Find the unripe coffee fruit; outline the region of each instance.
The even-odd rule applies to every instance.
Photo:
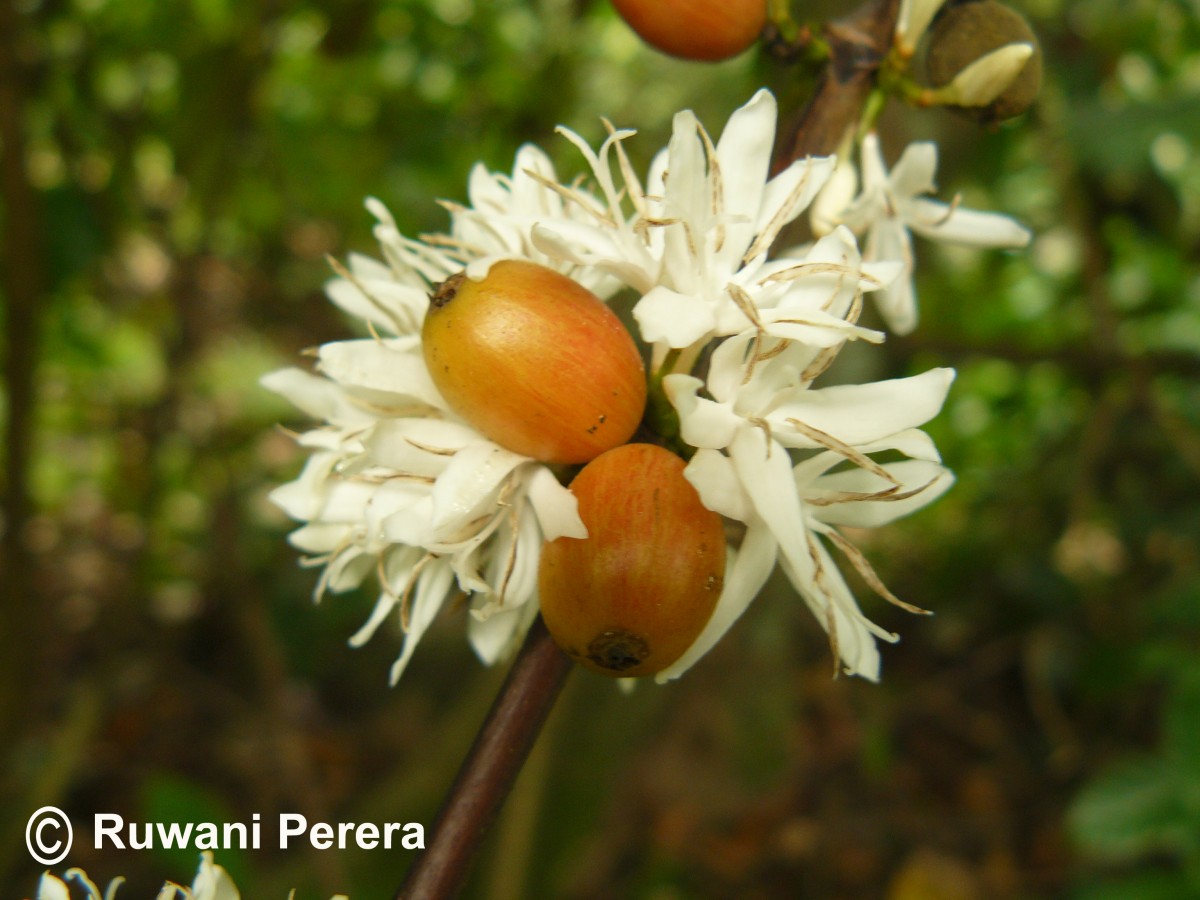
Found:
[[[1035,101],[1040,90],[1042,78],[1042,53],[1035,34],[1024,17],[1008,6],[995,0],[969,0],[945,8],[935,21],[930,31],[926,63],[927,76],[932,86],[941,87],[951,82],[959,72],[979,58],[1006,45],[1017,43],[1030,43],[1035,50],[1014,80],[998,98],[985,107],[962,107],[962,111],[987,123],[993,123],[1012,118],[1026,111]]]
[[[741,53],[758,40],[767,19],[767,0],[613,0],[613,5],[621,16],[644,41],[662,52],[684,59],[702,61],[720,61]]]
[[[528,261],[496,262],[483,280],[473,281],[460,272],[435,288],[422,330],[424,357],[432,379],[450,407],[491,440],[515,452],[549,463],[583,463],[628,440],[640,423],[647,395],[643,362],[631,335],[610,308],[590,291],[559,272]]]
[[[726,552],[723,524],[720,516],[703,505],[694,487],[684,478],[684,460],[657,445],[627,444],[604,453],[586,466],[570,485],[588,532],[587,539],[561,538],[544,545],[539,571],[540,605],[547,628],[560,647],[581,665],[612,677],[642,676],[660,671],[679,659],[708,623],[723,586]]]

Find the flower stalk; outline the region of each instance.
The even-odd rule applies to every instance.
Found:
[[[474,856],[499,811],[562,688],[573,664],[553,641],[539,616],[534,622],[446,798],[431,831],[427,847],[415,861],[394,900],[442,900],[456,896],[468,877]]]

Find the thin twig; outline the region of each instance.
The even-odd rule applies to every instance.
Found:
[[[472,859],[497,814],[554,703],[573,664],[554,643],[540,617],[534,623],[435,821],[425,851],[416,859],[394,900],[446,900],[457,895],[470,871]]]

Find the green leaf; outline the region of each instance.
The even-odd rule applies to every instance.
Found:
[[[1073,838],[1088,855],[1108,862],[1127,862],[1157,851],[1188,856],[1197,851],[1197,837],[1200,833],[1200,819],[1189,809],[1182,796],[1188,779],[1174,763],[1154,756],[1143,756],[1124,761],[1098,777],[1080,793],[1068,815],[1068,825]]]

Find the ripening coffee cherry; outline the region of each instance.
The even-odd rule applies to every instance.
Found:
[[[561,538],[544,545],[539,572],[541,614],[554,640],[575,661],[598,672],[616,677],[641,676],[658,672],[675,662],[695,640],[710,618],[723,586],[726,547],[721,516],[703,506],[693,486],[684,477],[684,461],[666,449],[650,444],[627,444],[606,452],[587,465],[569,486],[578,499],[580,515],[589,532],[587,539]]]
[[[932,86],[941,87],[948,84],[967,66],[991,52],[1009,44],[1026,43],[1033,45],[1034,52],[1015,79],[999,97],[985,107],[961,107],[962,112],[989,124],[1012,118],[1026,111],[1035,101],[1040,90],[1042,78],[1042,53],[1035,33],[1021,14],[997,0],[967,0],[945,8],[935,21],[930,31],[926,63],[927,75]]]
[[[474,281],[459,273],[436,287],[422,331],[424,357],[434,383],[452,408],[488,438],[515,452],[549,463],[583,463],[628,440],[639,425],[647,398],[643,363],[632,337],[609,307],[589,290],[556,271],[531,262],[510,260],[495,263],[482,281]]]
[[[613,0],[614,7],[631,28],[647,43],[663,52],[683,59],[703,61],[720,61],[741,53],[758,40],[767,19],[767,0]]]

